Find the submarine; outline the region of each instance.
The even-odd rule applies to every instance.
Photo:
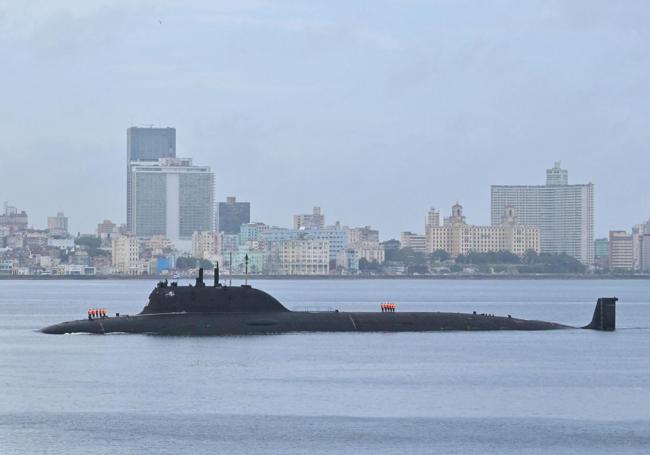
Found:
[[[180,286],[176,283],[159,282],[149,296],[147,304],[139,314],[92,318],[65,322],[42,328],[41,332],[48,334],[88,333],[93,334],[126,333],[190,336],[273,334],[297,332],[416,332],[439,331],[485,331],[508,330],[531,331],[579,328],[557,323],[486,314],[438,312],[405,312],[391,311],[361,312],[327,311],[291,311],[270,294],[246,284],[239,286],[226,286],[219,282],[219,267],[215,271],[213,286],[207,286],[203,279],[203,269],[200,269],[194,285]],[[615,331],[615,315],[616,297],[598,298],[591,323],[581,328],[608,331]]]

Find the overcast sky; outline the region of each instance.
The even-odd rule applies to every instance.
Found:
[[[422,232],[425,214],[432,205],[447,215],[453,202],[463,203],[469,223],[489,224],[490,184],[544,184],[545,170],[558,160],[569,170],[570,183],[595,183],[595,234],[602,237],[611,229],[626,229],[650,217],[649,171],[650,159],[650,1],[557,0],[397,1],[182,1],[0,1],[0,198],[26,210],[34,227],[45,228],[47,216],[62,210],[69,216],[71,231],[92,232],[103,218],[125,223],[125,155],[127,126],[148,124],[177,127],[177,153],[215,171],[217,201],[231,195],[252,202],[252,218],[272,224],[291,225],[291,216],[321,205],[328,223],[338,220],[347,225],[372,224],[385,240],[403,230]]]

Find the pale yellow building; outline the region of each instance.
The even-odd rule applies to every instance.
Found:
[[[279,269],[281,274],[290,275],[325,275],[329,274],[330,253],[329,250],[329,241],[325,240],[301,239],[282,242],[278,245]]]
[[[376,262],[382,264],[385,260],[385,249],[377,242],[373,242],[370,241],[366,242],[361,242],[351,246],[359,254],[359,259],[364,259],[370,262]]]
[[[195,231],[192,236],[192,256],[196,258],[208,259],[208,258],[221,253],[220,243],[221,237],[218,232],[208,231]]]
[[[134,275],[138,275],[140,271],[139,260],[139,243],[137,238],[133,236],[128,236],[124,235],[112,240],[112,265],[116,273],[121,274]]]
[[[506,251],[521,256],[530,250],[540,253],[540,229],[535,226],[525,226],[518,224],[515,211],[512,207],[506,207],[501,224],[497,226],[490,226],[470,225],[466,223],[461,206],[457,203],[452,208],[452,214],[449,218],[445,218],[443,226],[427,223],[425,230],[427,234],[426,245],[429,253],[439,250],[445,251],[454,257],[472,252],[480,253]],[[427,220],[435,220],[435,217],[428,216]]]

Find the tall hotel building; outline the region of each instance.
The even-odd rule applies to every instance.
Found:
[[[130,203],[132,210],[133,233],[138,237],[150,237],[156,235],[162,235],[173,241],[178,240],[190,240],[195,231],[213,231],[214,215],[214,175],[208,166],[193,166],[190,158],[161,158],[156,161],[131,162],[131,196]]]
[[[171,158],[176,157],[176,132],[175,128],[131,127],[127,129],[127,155],[126,160],[127,170],[127,225],[130,232],[135,232],[135,227],[133,221],[131,166],[133,162],[151,161],[156,162],[161,158]]]
[[[516,211],[518,220],[522,225],[540,227],[541,253],[565,253],[579,260],[584,264],[591,265],[594,260],[594,238],[593,183],[568,185],[568,170],[561,169],[558,161],[552,169],[547,170],[546,185],[528,186],[492,185],[491,190],[491,225],[499,225],[505,208],[511,205]]]

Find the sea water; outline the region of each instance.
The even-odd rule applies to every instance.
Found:
[[[251,283],[273,294],[289,308],[326,307],[357,311],[377,311],[384,301],[396,302],[398,311],[448,311],[489,313],[582,326],[589,322],[598,296],[618,296],[616,333],[570,330],[542,332],[492,332],[304,334],[197,338],[136,335],[43,335],[36,329],[66,320],[83,318],[89,307],[105,307],[112,313],[133,314],[141,311],[154,280],[38,281],[5,281],[0,281],[0,453],[96,454],[231,454],[268,453],[279,454],[532,453],[650,453],[650,281],[614,280],[258,280]]]

